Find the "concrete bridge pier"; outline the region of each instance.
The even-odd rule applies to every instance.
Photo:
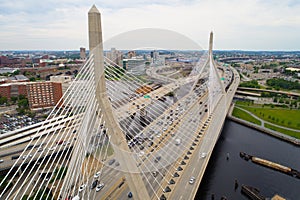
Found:
[[[89,42],[90,56],[94,55],[94,69],[95,75],[96,93],[96,97],[97,101],[103,112],[104,121],[106,122],[106,126],[109,130],[108,133],[111,137],[111,141],[114,145],[115,156],[123,170],[129,172],[125,174],[126,180],[133,195],[135,199],[140,199],[149,200],[150,198],[144,183],[142,180],[141,173],[136,173],[140,171],[139,170],[132,156],[125,152],[130,152],[129,148],[127,145],[126,139],[119,125],[113,115],[112,107],[107,95],[105,80],[104,69],[103,45],[102,42],[101,17],[99,12],[95,5],[90,9],[88,14],[89,28]]]

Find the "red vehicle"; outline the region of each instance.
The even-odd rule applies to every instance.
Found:
[[[59,145],[63,143],[65,141],[61,140],[59,141],[57,141],[56,144],[60,144]]]

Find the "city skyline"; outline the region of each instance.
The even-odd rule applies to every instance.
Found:
[[[116,1],[112,2],[68,0],[59,1],[51,0],[40,2],[32,0],[32,1],[3,2],[0,6],[0,23],[2,28],[0,32],[0,50],[69,50],[77,49],[88,46],[87,33],[86,13],[94,2],[102,14],[103,37],[106,41],[122,33],[134,30],[147,28],[164,29],[179,33],[189,38],[203,48],[207,49],[207,39],[211,29],[215,34],[217,43],[214,49],[221,50],[285,50],[290,51],[299,50],[300,15],[298,12],[300,5],[299,1],[242,1],[217,1],[213,2],[205,1],[154,1],[150,2],[145,0],[131,1]]]

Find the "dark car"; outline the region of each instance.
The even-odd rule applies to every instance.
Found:
[[[98,184],[98,180],[96,180],[91,184],[90,189],[94,189],[97,185]]]
[[[157,156],[154,161],[157,163],[161,158],[161,156]]]
[[[112,165],[115,161],[115,159],[111,159],[109,162],[109,165]]]
[[[133,197],[132,192],[129,192],[128,194],[128,198],[132,198]]]

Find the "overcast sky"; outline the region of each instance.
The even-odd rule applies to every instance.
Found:
[[[208,49],[208,39],[210,30],[214,31],[214,48],[229,50],[300,50],[300,0],[197,0],[83,0],[0,0],[0,50],[73,50],[88,46],[87,29],[87,12],[94,3],[102,13],[102,24],[104,41],[119,34],[138,29],[150,28],[170,30],[186,36],[204,48]]]

